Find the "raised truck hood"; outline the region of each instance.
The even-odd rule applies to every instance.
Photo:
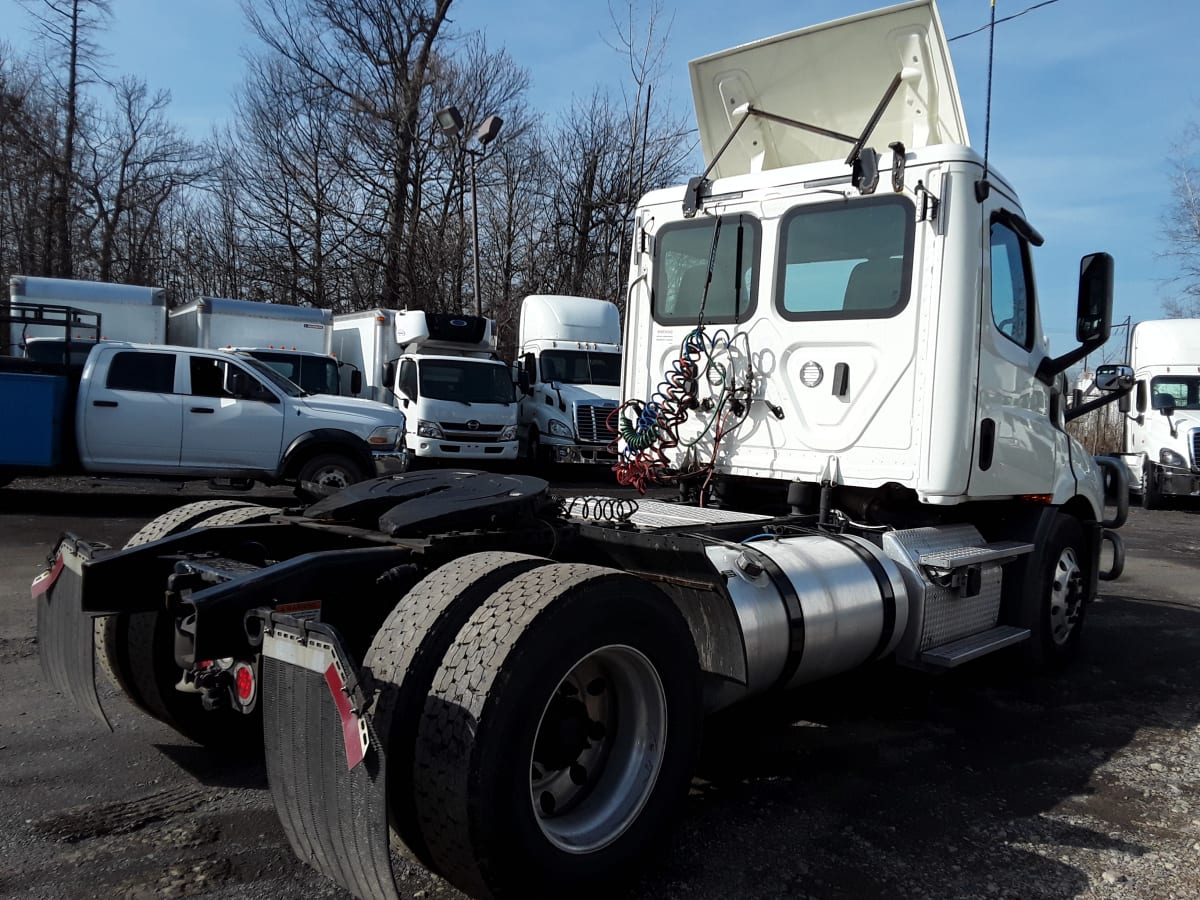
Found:
[[[725,141],[739,119],[732,112],[746,102],[759,110],[856,137],[861,133],[895,75],[904,72],[901,86],[886,108],[868,144],[900,140],[908,150],[938,144],[969,144],[966,122],[945,35],[933,0],[919,0],[768,38],[692,61],[689,65],[696,114],[706,165]],[[812,162],[846,158],[852,146],[847,142],[750,116],[709,177],[722,177]]]

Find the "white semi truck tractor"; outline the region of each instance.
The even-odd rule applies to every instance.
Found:
[[[120,552],[67,535],[36,584],[45,667],[62,690],[102,716],[93,679],[93,619],[117,638],[100,651],[134,701],[195,739],[218,745],[239,741],[247,717],[261,716],[268,775],[283,828],[298,855],[362,899],[400,896],[394,853],[418,860],[473,897],[569,896],[610,890],[657,850],[687,794],[704,714],[882,660],[936,674],[1000,653],[1009,664],[1056,668],[1075,654],[1099,580],[1118,575],[1118,560],[1101,570],[1102,545],[1117,551],[1127,495],[1122,465],[1090,456],[1065,430],[1066,368],[1109,336],[1113,261],[1104,253],[1084,257],[1079,278],[1077,348],[1050,356],[1041,310],[1062,300],[1036,294],[1031,263],[1040,240],[1011,185],[970,147],[944,35],[932,0],[921,0],[703,57],[690,66],[706,170],[687,185],[651,193],[639,203],[628,287],[618,473],[628,484],[677,486],[678,500],[557,496],[540,478],[451,470],[410,473],[356,485],[311,507],[215,528],[210,510],[187,507],[153,522]],[[1114,398],[1132,384],[1127,368],[1113,368],[1103,380]]]
[[[531,295],[524,298],[520,307],[518,377],[521,389],[520,426],[523,455],[538,463],[615,463],[616,411],[620,399],[621,351],[621,329],[618,309],[614,303],[594,298],[560,295]]]
[[[1135,377],[1134,402],[1122,421],[1122,458],[1129,468],[1131,485],[1146,509],[1158,509],[1168,498],[1200,496],[1200,319],[1143,320],[1134,326],[1130,340],[1130,361]]]

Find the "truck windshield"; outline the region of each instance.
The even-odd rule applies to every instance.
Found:
[[[419,361],[419,390],[421,396],[432,399],[456,401],[466,403],[512,403],[515,399],[513,380],[509,368],[501,364],[466,359],[458,360],[426,360]]]
[[[541,377],[544,382],[557,382],[573,384],[587,384],[613,386],[620,386],[621,355],[619,353],[570,350],[544,351],[541,356]]]
[[[274,351],[253,350],[250,355],[265,363],[285,378],[295,383],[309,393],[335,395],[339,393],[339,375],[336,360],[325,357]]]
[[[307,393],[293,382],[281,375],[269,365],[245,353],[237,353],[239,360],[270,383],[290,397],[298,397],[303,396]]]
[[[1151,405],[1153,409],[1160,409],[1172,406],[1177,409],[1186,410],[1200,410],[1200,376],[1173,376],[1166,377],[1154,377],[1151,381]]]

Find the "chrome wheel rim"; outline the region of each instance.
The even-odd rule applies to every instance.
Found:
[[[1082,581],[1083,575],[1075,548],[1065,547],[1057,560],[1052,576],[1050,595],[1050,627],[1052,637],[1056,645],[1066,644],[1077,624],[1082,606]]]
[[[653,664],[640,651],[625,645],[607,645],[584,656],[562,677],[542,710],[530,759],[530,797],[536,822],[547,840],[563,851],[580,854],[594,852],[612,843],[635,822],[652,792],[663,763],[667,732],[667,703],[661,679]]]
[[[319,469],[314,473],[311,481],[318,486],[335,491],[340,490],[350,485],[352,481],[348,473],[342,466],[330,465]]]

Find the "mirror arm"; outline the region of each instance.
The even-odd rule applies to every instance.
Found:
[[[1109,394],[1084,403],[1070,409],[1064,415],[1064,420],[1068,422],[1128,395],[1132,389],[1131,386],[1113,392]]]
[[[1058,357],[1046,357],[1042,359],[1035,374],[1036,378],[1048,386],[1052,386],[1054,377],[1102,346],[1106,342],[1107,337],[1103,340],[1088,342]]]

